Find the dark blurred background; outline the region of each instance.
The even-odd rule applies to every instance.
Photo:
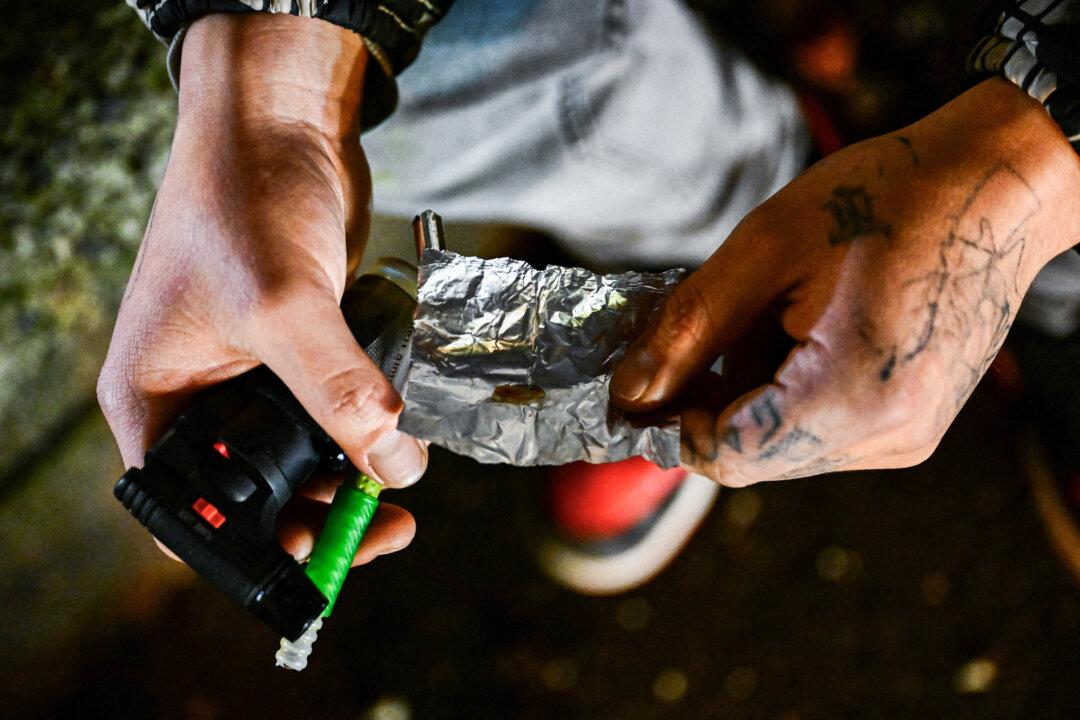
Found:
[[[435,451],[427,480],[394,498],[415,513],[421,531],[412,547],[353,574],[316,647],[311,666],[299,675],[273,668],[277,639],[179,565],[164,558],[110,495],[111,484],[121,471],[118,454],[93,401],[93,382],[168,149],[176,101],[164,73],[162,49],[118,0],[41,0],[6,8],[0,30],[0,572],[0,713],[6,717],[229,718],[728,718],[802,720],[821,718],[1080,718],[1080,592],[1050,550],[1014,456],[1018,426],[986,382],[929,463],[909,471],[853,474],[728,491],[684,554],[649,586],[622,598],[587,599],[564,592],[540,576],[530,556],[544,501],[539,473],[484,467]],[[741,47],[766,69],[812,92],[849,141],[899,127],[943,103],[962,89],[961,60],[974,39],[978,2],[937,0],[840,2],[698,0],[694,3],[725,43]],[[449,226],[453,246],[494,248],[512,232]],[[404,225],[386,220],[375,224],[372,255],[408,248]]]

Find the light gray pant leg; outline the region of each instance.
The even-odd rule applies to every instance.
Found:
[[[1072,249],[1053,259],[1037,276],[1031,286],[1018,313],[1017,321],[1053,337],[1063,338],[1080,329],[1080,255]]]
[[[710,255],[742,217],[803,169],[809,143],[792,91],[758,73],[741,54],[716,46],[697,20],[678,0],[514,0],[499,6],[505,26],[494,26],[480,11],[496,0],[463,0],[431,34],[418,62],[401,78],[402,101],[397,115],[363,140],[373,169],[376,211],[407,216],[430,204],[452,220],[511,222],[546,230],[581,260],[595,267],[697,265]]]

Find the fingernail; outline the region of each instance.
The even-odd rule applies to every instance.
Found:
[[[630,401],[639,400],[649,388],[656,371],[656,365],[651,355],[645,350],[636,350],[629,353],[625,356],[617,368],[612,378],[611,390],[614,395],[622,399]]]
[[[388,487],[401,488],[409,486],[419,480],[426,468],[428,455],[427,448],[418,441],[407,434],[394,430],[382,437],[368,452],[368,461],[378,480]]]

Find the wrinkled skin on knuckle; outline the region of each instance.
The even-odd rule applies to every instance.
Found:
[[[737,488],[752,484],[757,481],[745,475],[745,463],[740,463],[726,451],[719,451],[713,455],[701,450],[701,443],[706,441],[700,437],[692,438],[684,437],[682,443],[681,457],[683,467],[691,472],[702,475],[723,486]]]
[[[116,370],[111,365],[106,365],[99,376],[96,387],[97,401],[121,452],[126,464],[138,464],[143,446],[144,430],[147,420],[147,410],[138,392],[124,373]]]
[[[111,341],[107,355],[98,376],[96,386],[96,397],[106,419],[113,423],[121,419],[121,415],[141,400],[141,394],[138,382],[138,368],[141,358],[146,351],[147,340],[144,334],[131,324],[121,319]]]
[[[720,458],[709,466],[706,476],[723,486],[734,489],[744,488],[757,483],[761,479],[754,476],[748,472],[749,468],[746,463],[736,461],[730,458]]]
[[[927,399],[920,383],[904,379],[893,383],[880,394],[873,410],[877,420],[874,424],[887,430],[896,430],[918,423],[924,411]]]
[[[938,370],[934,363],[924,362],[905,370],[903,374],[893,378],[887,383],[880,383],[881,387],[874,412],[879,420],[874,427],[882,436],[895,438],[894,446],[900,453],[921,452],[924,448],[936,446],[948,424],[942,425],[940,414],[944,394],[934,389],[942,386],[938,377]]]
[[[699,283],[689,280],[680,285],[664,304],[658,331],[654,338],[651,349],[654,353],[669,354],[676,348],[688,348],[707,341],[709,322],[707,299]]]
[[[326,398],[329,416],[339,423],[351,425],[357,429],[357,434],[367,441],[394,428],[398,416],[403,408],[403,401],[388,382],[365,371],[355,368],[332,375],[321,383],[321,394]]]
[[[119,419],[120,414],[127,405],[132,393],[126,382],[122,380],[123,375],[116,368],[115,364],[107,362],[102,368],[98,376],[96,384],[96,398],[99,406],[106,419],[111,423]]]

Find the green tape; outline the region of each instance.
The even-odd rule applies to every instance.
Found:
[[[360,473],[356,478],[341,485],[335,495],[322,531],[318,538],[306,568],[307,574],[329,602],[323,617],[329,616],[349,570],[358,548],[379,504],[377,497],[382,488],[381,484]]]

